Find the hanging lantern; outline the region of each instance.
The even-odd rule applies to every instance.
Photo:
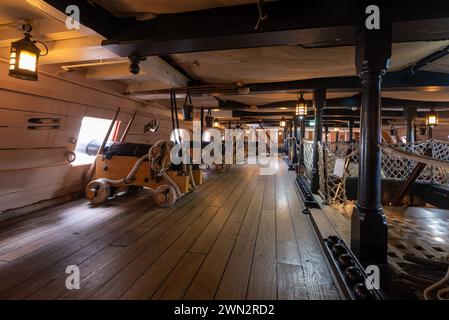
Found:
[[[430,127],[434,127],[437,126],[439,121],[438,117],[438,113],[436,112],[432,109],[426,116],[426,126]]]
[[[301,91],[300,96],[296,105],[296,109],[295,114],[298,118],[302,120],[307,114],[307,105],[305,100],[303,97],[304,93],[302,92]]]
[[[215,128],[219,128],[220,126],[220,124],[216,119],[213,124],[214,129]]]
[[[15,42],[11,43],[9,66],[9,76],[10,76],[24,80],[38,81],[38,61],[41,54],[41,50],[34,44],[38,42],[42,43],[46,48],[48,54],[48,49],[43,42],[37,41],[32,40],[30,34],[31,30],[31,26],[25,25],[22,27],[25,32],[24,34],[24,38]]]
[[[191,104],[185,103],[182,108],[182,110],[184,121],[192,121],[193,119],[193,106]]]
[[[281,128],[285,128],[286,126],[286,122],[284,118],[282,118],[280,122],[280,126]]]
[[[186,95],[186,96],[182,110],[183,116],[185,121],[193,121],[194,115],[194,108],[192,104],[192,100],[189,91]]]

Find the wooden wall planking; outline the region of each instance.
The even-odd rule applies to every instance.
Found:
[[[54,148],[32,149],[24,149],[0,150],[0,172],[5,171],[22,169],[40,167],[62,164],[66,163],[66,148],[62,147],[63,148]]]

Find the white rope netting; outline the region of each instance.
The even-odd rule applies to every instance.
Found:
[[[350,143],[331,143],[329,144],[320,144],[319,147],[320,184],[320,194],[325,200],[325,204],[345,203],[347,199],[346,196],[346,179],[350,176],[357,176],[359,159],[358,154],[358,145]]]
[[[431,183],[445,187],[449,187],[449,143],[435,140],[427,140],[414,143],[389,145],[381,144],[382,154],[382,179],[398,181],[403,181],[407,179],[419,162],[427,164],[417,181],[424,183]],[[345,189],[346,181],[349,177],[358,177],[359,156],[358,152],[359,148],[358,144],[341,143],[319,144],[320,188],[320,193],[327,204],[344,203],[347,201]],[[313,141],[305,147],[305,158],[310,159],[310,173],[311,175]],[[306,164],[306,174],[308,169]],[[306,154],[309,153],[308,158]]]
[[[307,178],[308,178],[310,182],[312,178],[313,158],[313,150],[314,142],[312,141],[305,140],[303,141],[304,151],[304,158],[305,174]]]

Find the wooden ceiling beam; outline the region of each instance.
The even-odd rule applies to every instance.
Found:
[[[138,54],[145,56],[162,55],[177,53],[207,51],[295,44],[310,48],[349,45],[354,44],[366,15],[365,8],[370,3],[358,0],[338,1],[276,1],[264,3],[267,17],[256,30],[255,26],[258,20],[257,4],[251,4],[223,7],[189,12],[159,15],[153,19],[145,21],[138,21],[132,18],[117,18],[107,11],[87,0],[44,0],[49,4],[63,12],[68,5],[78,5],[81,12],[81,23],[108,38],[102,43],[122,57]],[[435,0],[409,0],[406,4],[395,1],[384,1],[379,4],[383,22],[392,24],[393,42],[403,42],[441,40],[449,38],[449,6],[445,1]]]

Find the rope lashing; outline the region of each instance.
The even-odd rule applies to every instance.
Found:
[[[330,155],[336,158],[345,159],[349,159],[353,157],[359,153],[359,150],[357,149],[353,151],[353,152],[348,155],[343,156],[339,154],[338,154],[333,150],[329,148],[328,147],[327,151]]]
[[[174,143],[170,141],[159,141],[149,149],[149,153],[150,165],[149,163],[150,175],[151,179],[155,176],[159,177],[163,177],[169,184],[173,186],[176,192],[177,196],[179,196],[182,194],[177,184],[170,178],[166,172],[171,165],[171,161],[170,157],[171,151],[174,147]]]
[[[149,151],[150,163],[149,167],[150,171],[150,177],[152,178],[155,176],[162,176],[162,174],[168,170],[171,164],[170,157],[170,153],[173,147],[174,147],[174,143],[170,141],[159,141],[151,147]]]
[[[134,179],[135,179],[135,175],[145,160],[149,159],[149,173],[151,178],[156,177],[163,177],[169,184],[173,186],[178,196],[182,194],[178,186],[165,172],[170,168],[171,164],[170,155],[171,151],[174,146],[174,143],[170,141],[166,141],[160,140],[150,148],[149,153],[138,159],[138,160],[133,167],[129,173],[125,178],[115,180],[113,179],[101,178],[109,184],[113,186],[119,186],[125,184],[131,184]]]

